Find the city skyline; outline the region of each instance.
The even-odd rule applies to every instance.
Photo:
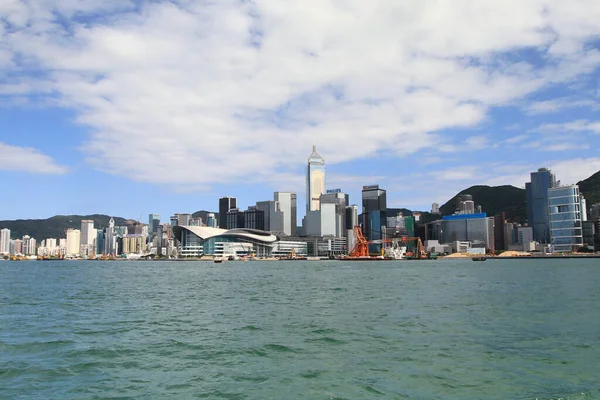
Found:
[[[339,188],[359,200],[362,185],[380,184],[388,190],[388,206],[427,210],[433,202],[442,204],[462,189],[475,184],[524,186],[530,172],[547,166],[566,184],[574,184],[600,169],[600,160],[595,151],[600,145],[599,24],[600,4],[594,1],[571,4],[559,1],[502,3],[490,2],[439,3],[433,19],[422,2],[375,1],[359,5],[323,2],[297,5],[294,13],[272,3],[221,3],[209,7],[180,1],[133,4],[93,1],[64,4],[45,3],[35,7],[19,1],[0,4],[0,94],[0,179],[7,190],[18,190],[20,202],[6,197],[0,202],[0,220],[98,213],[134,219],[156,212],[164,218],[174,212],[215,210],[215,199],[231,195],[245,208],[273,192],[296,192],[300,211],[305,209],[305,166],[307,150],[315,144],[327,164],[327,189]]]

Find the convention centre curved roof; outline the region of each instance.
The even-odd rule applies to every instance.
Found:
[[[190,232],[197,236],[203,240],[221,236],[237,237],[249,240],[259,241],[268,244],[274,243],[278,240],[276,236],[265,231],[253,229],[241,228],[231,229],[229,230],[217,228],[198,226],[173,226],[173,232],[177,237],[185,230]]]

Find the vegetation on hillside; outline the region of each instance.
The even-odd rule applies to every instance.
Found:
[[[600,203],[600,171],[599,171],[586,179],[577,183],[581,192],[585,198],[587,203],[588,208],[593,204]]]
[[[20,238],[25,235],[32,237],[39,241],[49,238],[64,238],[66,230],[70,228],[76,229],[80,229],[82,220],[93,220],[95,223],[95,228],[99,229],[107,227],[111,217],[106,215],[95,214],[83,216],[79,215],[60,216],[56,216],[46,219],[19,220],[7,221],[0,221],[0,229],[7,228],[11,230],[11,237],[14,239]],[[127,225],[133,223],[133,221],[118,217],[114,217],[115,225]]]
[[[463,194],[471,194],[476,206],[480,205],[485,213],[489,216],[493,216],[505,211],[508,221],[524,223],[526,220],[526,190],[509,185],[489,187],[489,186],[478,185],[463,190],[443,205],[440,209],[443,215],[450,215],[454,213],[456,204],[455,201],[456,196]]]

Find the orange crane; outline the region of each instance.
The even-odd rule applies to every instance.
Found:
[[[369,243],[364,236],[361,228],[357,225],[358,226],[354,226],[354,235],[356,239],[356,244],[350,253],[350,257],[369,257],[369,250],[368,245]]]
[[[403,243],[407,243],[415,241],[417,242],[416,245],[415,254],[413,255],[412,253],[408,252],[406,254],[407,257],[413,257],[417,259],[426,259],[427,255],[425,251],[424,246],[422,242],[420,237],[402,237],[402,239],[401,239]]]

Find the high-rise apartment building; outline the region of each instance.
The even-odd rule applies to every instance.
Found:
[[[10,230],[5,228],[0,231],[0,254],[8,254],[10,251],[10,240],[11,232]]]
[[[274,192],[274,201],[279,202],[279,209],[283,214],[282,228],[281,232],[289,236],[296,236],[297,220],[297,197],[296,193],[290,192]]]
[[[28,235],[24,235],[22,239],[23,245],[23,254],[28,256],[31,255],[36,255],[37,246],[36,239],[32,238]]]
[[[548,189],[549,208],[550,243],[554,252],[569,252],[574,251],[583,246],[583,240],[581,202],[578,185],[572,185],[552,188]]]
[[[439,204],[437,203],[432,203],[431,212],[433,214],[440,214]]]
[[[218,227],[222,229],[227,229],[228,221],[227,214],[229,211],[237,208],[237,199],[233,197],[223,197],[219,199],[219,218]]]
[[[76,256],[80,254],[80,246],[81,234],[80,230],[76,229],[68,229],[66,233],[66,256]],[[45,247],[50,247],[47,240]]]
[[[526,183],[526,198],[527,202],[526,207],[528,223],[533,229],[534,240],[540,243],[546,244],[550,242],[550,229],[548,207],[548,190],[557,186],[557,182],[554,175],[547,168],[541,168],[536,172],[531,172],[531,182]]]
[[[325,161],[316,151],[316,146],[313,146],[313,150],[308,159],[306,182],[306,209],[307,213],[310,211],[316,211],[320,209],[320,198],[321,194],[325,193]]]

